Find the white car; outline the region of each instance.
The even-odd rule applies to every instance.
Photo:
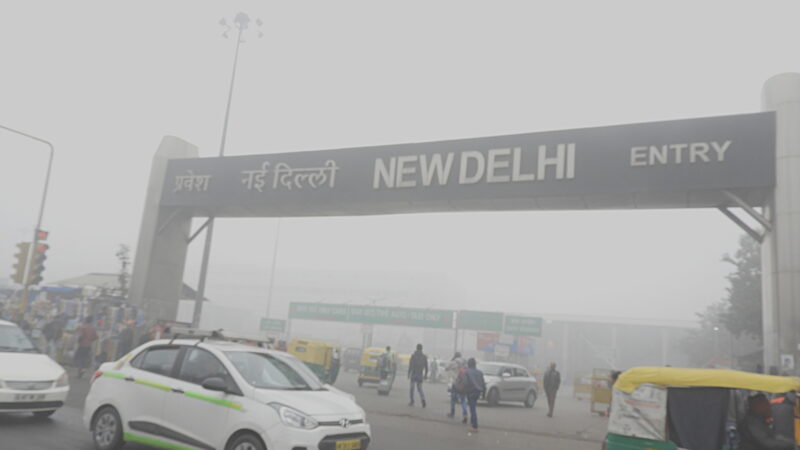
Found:
[[[118,449],[125,442],[135,442],[165,448],[188,448],[232,450],[366,450],[371,442],[371,431],[364,412],[351,395],[323,383],[300,361],[289,354],[248,345],[208,338],[163,340],[147,343],[116,362],[103,364],[94,375],[84,410],[84,423],[91,430],[93,443],[98,450]]]
[[[502,402],[521,402],[528,408],[534,407],[538,396],[537,380],[528,370],[518,364],[494,362],[484,362],[478,364],[477,368],[483,372],[486,385],[486,401],[491,406],[495,406]]]
[[[67,373],[62,367],[48,356],[39,352],[20,328],[11,322],[0,320],[0,413],[33,413],[36,418],[47,418],[65,403],[69,390],[69,382]]]

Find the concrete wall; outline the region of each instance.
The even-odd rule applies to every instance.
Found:
[[[191,223],[191,217],[175,208],[161,206],[160,202],[168,161],[177,158],[193,158],[198,156],[197,147],[174,136],[164,136],[153,160],[133,268],[129,302],[146,311],[149,318],[172,320],[176,317],[181,288]]]
[[[800,354],[797,349],[800,342],[800,266],[800,74],[788,73],[775,76],[765,83],[763,91],[763,109],[777,112],[776,135],[776,185],[774,196],[766,206],[765,211],[773,226],[773,231],[767,235],[762,247],[764,332],[765,358],[765,367],[780,366],[780,355],[790,355],[795,358],[796,364],[800,364]]]

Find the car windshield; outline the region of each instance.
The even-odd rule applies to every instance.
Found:
[[[502,366],[486,364],[477,364],[477,368],[486,375],[491,376],[499,376],[502,368]]]
[[[241,351],[224,352],[236,369],[249,384],[256,388],[263,389],[292,390],[323,390],[323,384],[301,361],[283,358],[264,353]]]
[[[39,352],[21,329],[15,326],[2,325],[4,326],[0,326],[0,352]]]

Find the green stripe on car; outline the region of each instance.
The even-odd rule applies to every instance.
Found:
[[[134,381],[135,383],[158,389],[162,390],[163,391],[171,391],[172,389],[168,386],[144,380],[136,379]]]
[[[116,372],[103,372],[102,375],[108,377],[118,379],[124,379],[125,377],[122,373]]]
[[[184,392],[187,397],[209,402],[215,404],[233,409],[238,410],[242,409],[242,405],[239,403],[205,395],[192,392]]]
[[[125,432],[123,435],[123,441],[129,442],[138,443],[161,448],[172,450],[192,450],[192,448],[183,446],[149,437],[138,435],[132,433]]]
[[[242,406],[240,403],[192,392],[185,392],[184,395],[191,398],[212,403],[221,406],[230,408],[236,410],[241,410]],[[138,384],[158,389],[167,392],[173,391],[171,387],[157,383],[139,379],[130,379]],[[126,378],[123,374],[116,372],[104,372],[102,376],[107,376],[111,378],[123,380]]]

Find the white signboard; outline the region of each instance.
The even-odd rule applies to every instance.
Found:
[[[496,357],[498,357],[505,358],[509,356],[510,352],[510,346],[501,344],[496,344],[494,353]]]
[[[794,355],[790,354],[781,354],[781,370],[786,371],[794,371],[795,367],[795,362]]]
[[[610,433],[639,438],[660,441],[666,441],[666,421],[667,389],[656,386],[646,384],[640,386],[631,394],[615,389],[613,392],[611,413],[608,428]]]

